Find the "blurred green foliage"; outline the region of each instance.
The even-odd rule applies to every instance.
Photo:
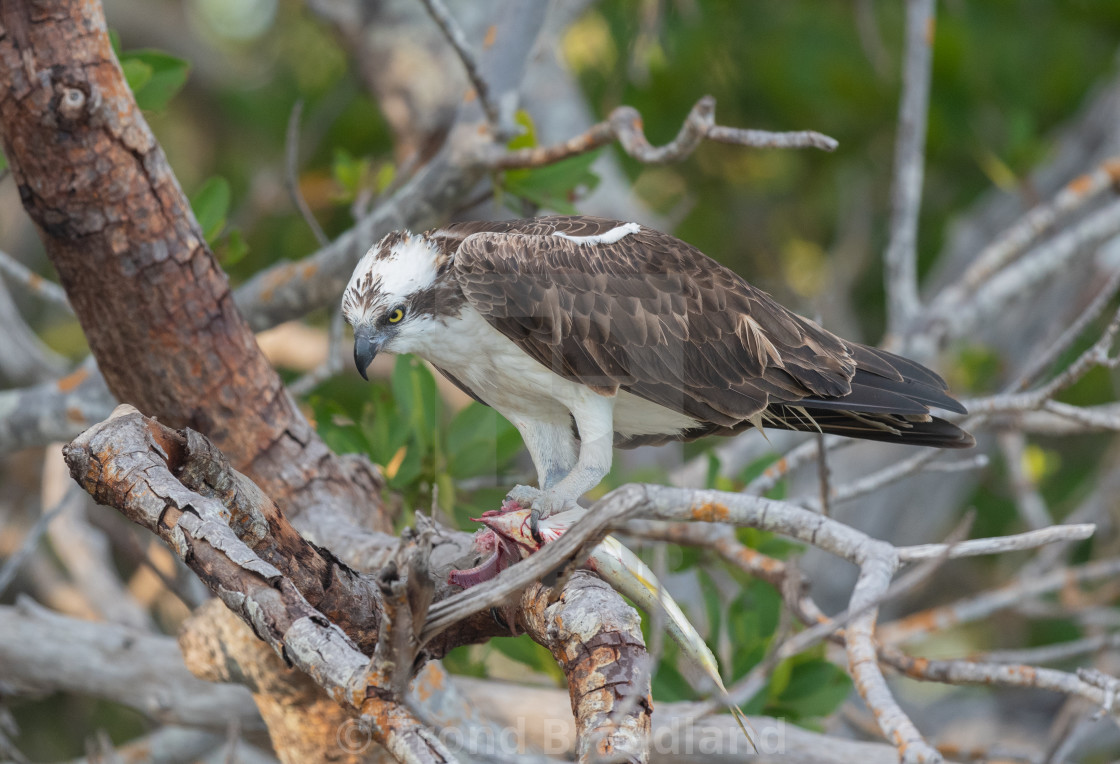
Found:
[[[406,511],[400,521],[410,525],[413,511],[427,511],[435,498],[439,506],[467,527],[471,517],[499,506],[505,471],[521,448],[520,437],[512,425],[490,408],[473,401],[453,415],[440,396],[431,370],[412,356],[398,356],[389,383],[378,381],[356,391],[346,382],[330,379],[309,397],[317,429],[331,448],[340,453],[363,453],[383,467],[387,488],[400,494]],[[464,490],[463,484],[470,482],[488,487],[480,491]]]

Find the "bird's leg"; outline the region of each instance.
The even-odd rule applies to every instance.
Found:
[[[568,416],[558,421],[541,420],[507,415],[521,435],[536,469],[539,488],[522,485],[515,486],[507,495],[507,499],[532,510],[530,518],[530,529],[535,539],[539,536],[538,525],[541,514],[536,506],[541,497],[571,472],[577,461],[576,442]]]
[[[562,510],[573,504],[584,493],[597,485],[610,470],[613,452],[613,398],[587,390],[585,397],[570,408],[579,436],[578,458],[572,463],[575,452],[575,442],[567,426],[562,438],[555,425],[542,429],[538,423],[521,431],[537,468],[542,489],[537,492],[519,485],[509,494],[509,498],[531,509],[530,525],[534,532],[540,519]]]

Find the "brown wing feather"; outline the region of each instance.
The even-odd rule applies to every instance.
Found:
[[[464,235],[453,264],[465,297],[500,331],[540,362],[562,376],[609,389],[615,386],[715,425],[732,426],[762,411],[772,401],[798,401],[809,396],[833,398],[849,394],[856,364],[846,343],[776,303],[771,297],[689,245],[669,235],[644,228],[613,243],[582,244],[552,234],[561,231],[570,236],[598,236],[625,223],[601,218],[553,218],[453,226],[454,235]]]

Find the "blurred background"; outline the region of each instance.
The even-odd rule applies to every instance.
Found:
[[[885,332],[882,253],[886,247],[901,68],[903,3],[883,1],[569,0],[555,3],[525,83],[520,145],[564,140],[624,104],[638,108],[652,143],[669,141],[699,96],[714,95],[718,124],[779,131],[815,129],[839,140],[835,153],[746,149],[707,143],[680,164],[646,167],[611,147],[551,174],[510,172],[460,205],[458,218],[576,211],[635,219],[677,234],[799,311],[844,336],[875,344]],[[411,0],[104,0],[126,74],[217,256],[235,285],[276,262],[302,259],[320,247],[286,187],[286,156],[295,151],[298,189],[329,238],[384,199],[439,147],[467,87],[458,66],[420,4]],[[1116,113],[1101,106],[1119,90],[1120,3],[1110,0],[945,0],[938,9],[918,252],[924,284],[941,284],[968,263],[976,230],[998,230],[1093,163],[1087,158],[1116,144]],[[346,363],[336,376],[313,375],[329,356],[330,309],[261,333],[260,342],[335,450],[364,452],[384,467],[401,528],[435,503],[462,529],[524,476],[528,465],[515,431],[491,411],[469,402],[413,359],[383,360],[372,389]],[[0,567],[33,537],[36,547],[0,591],[3,605],[25,596],[70,615],[120,621],[169,635],[203,593],[160,546],[103,508],[82,509],[129,605],[112,614],[89,604],[81,564],[58,547],[72,543],[65,529],[36,522],[63,498],[67,479],[55,446],[9,449],[0,463]],[[995,450],[990,468],[962,482],[934,523],[910,525],[921,541],[975,507],[974,536],[1021,530],[1010,475],[1025,475],[1059,521],[1099,493],[1118,462],[1111,434],[1075,438],[1032,437],[1012,466]],[[670,549],[666,566],[733,680],[761,658],[778,628],[780,600],[774,591],[691,550]],[[152,720],[120,704],[75,693],[10,693],[0,674],[0,701],[15,721],[11,738],[32,761],[78,757],[99,729],[119,744],[151,728]],[[2,297],[23,320],[2,330],[36,359],[23,370],[6,370],[5,388],[18,388],[63,374],[88,355],[81,330],[66,312],[12,283]],[[749,708],[823,728],[852,692],[847,676],[820,650],[792,661]],[[1077,619],[1009,614],[927,643],[923,654],[952,654],[1073,639],[1092,631]],[[982,332],[952,341],[932,360],[959,396],[990,394],[1007,381],[1027,340],[996,344]],[[458,650],[445,662],[453,672],[557,681],[560,676],[548,652],[521,638]],[[0,248],[48,280],[54,278],[10,178],[0,183]],[[632,480],[666,481],[674,469],[720,444],[704,442],[621,458],[600,492]],[[1022,558],[954,563],[922,596],[924,605],[999,583]],[[702,471],[709,485],[739,489],[777,456],[766,445],[731,471],[713,455]],[[1067,403],[1092,404],[1115,399],[1116,374],[1098,368],[1062,396]],[[1014,322],[1044,329],[1064,320],[1046,300],[1077,307],[1082,292],[1050,292]],[[482,46],[494,3],[448,0],[473,44]],[[670,648],[654,681],[658,701],[691,698]],[[987,692],[923,687],[912,696],[935,707],[938,699],[989,704]],[[1056,714],[1060,699],[1031,697],[1013,712],[1044,721]],[[742,539],[773,554],[789,555],[795,547],[746,531]],[[899,519],[859,523],[893,539]],[[1085,560],[1096,551],[1087,543],[1074,556]],[[1100,516],[1112,517],[1116,501],[1108,500]],[[1096,594],[1112,608],[1115,591]],[[288,124],[298,103],[298,134]]]

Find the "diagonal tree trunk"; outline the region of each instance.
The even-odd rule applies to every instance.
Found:
[[[188,426],[207,434],[240,471],[250,475],[289,513],[324,504],[353,518],[367,517],[383,529],[376,473],[368,463],[331,454],[304,418],[255,342],[252,332],[234,304],[229,282],[211,253],[163,153],[137,107],[110,46],[99,4],[91,0],[52,2],[3,2],[0,6],[0,133],[23,204],[36,224],[110,390],[119,399],[176,427]]]

